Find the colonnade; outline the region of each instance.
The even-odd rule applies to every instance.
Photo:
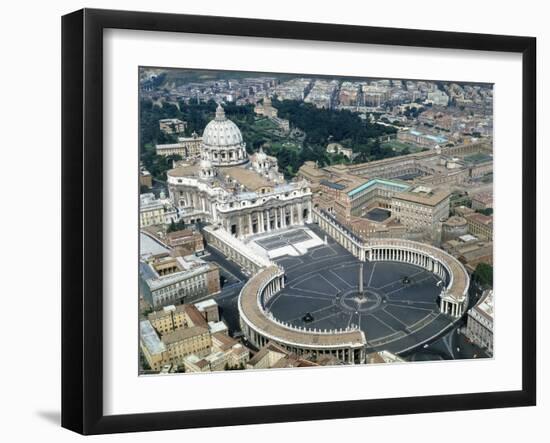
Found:
[[[449,272],[437,259],[424,252],[411,249],[405,249],[389,247],[372,247],[366,250],[366,258],[370,261],[394,261],[407,263],[421,267],[439,276],[442,280],[446,280],[446,273]]]
[[[440,301],[440,312],[450,315],[454,317],[461,317],[464,312],[464,304],[456,301],[452,299],[448,299],[443,296]]]
[[[233,235],[240,238],[256,234],[268,233],[278,229],[281,229],[312,222],[311,201],[290,203],[274,207],[252,209],[248,208],[224,214],[220,210],[218,213],[224,228]]]
[[[284,280],[284,273],[277,276],[273,279],[267,282],[260,290],[260,296],[263,301],[263,306],[275,295],[282,289],[285,287]]]
[[[305,358],[310,357],[317,359],[330,356],[349,364],[353,364],[364,363],[366,356],[366,352],[364,347],[359,348],[355,347],[335,347],[331,348],[313,347],[287,343],[282,340],[273,339],[263,334],[246,323],[241,322],[241,327],[243,332],[251,343],[259,349],[265,346],[270,342],[274,342],[281,346],[289,352]]]
[[[394,261],[407,263],[421,267],[438,276],[444,283],[441,288],[440,301],[440,312],[458,318],[464,314],[468,301],[467,293],[469,282],[469,276],[461,263],[453,257],[441,250],[432,246],[408,240],[394,239],[373,239],[366,241],[360,239],[345,227],[341,225],[330,214],[318,209],[313,210],[314,219],[319,225],[324,230],[335,240],[361,261]]]
[[[365,262],[365,249],[362,240],[345,227],[341,225],[330,215],[319,209],[313,209],[313,220],[318,223],[321,228],[326,232],[335,240],[356,257]]]
[[[186,190],[171,191],[178,194],[172,199],[179,208],[192,208],[200,211],[209,212],[211,208],[211,205],[209,200],[204,194]]]
[[[239,240],[230,236],[225,230],[216,228],[211,226],[207,226],[203,228],[203,233],[207,244],[218,250],[229,259],[233,261],[241,266],[252,274],[255,274],[271,263],[266,259],[256,254]]]
[[[280,267],[261,282],[249,280],[241,292],[239,306],[241,329],[251,343],[260,349],[271,341],[276,343],[291,353],[308,358],[321,358],[327,356],[331,356],[339,360],[350,364],[363,363],[366,357],[364,333],[349,329],[338,331],[327,330],[323,331],[297,327],[292,325],[283,323],[273,318],[264,308],[265,304],[284,287],[284,270]],[[255,324],[249,320],[242,306],[242,297],[250,297],[256,299],[255,308],[257,313],[261,313],[263,327],[259,324]],[[363,338],[354,344],[349,334],[359,335]],[[322,345],[323,336],[331,340],[331,345]],[[261,272],[252,279],[264,279]],[[255,294],[246,292],[251,287]],[[280,332],[277,336],[274,332],[277,328]],[[271,332],[266,332],[265,326]],[[318,337],[312,341],[312,337]],[[342,337],[341,341],[337,337]]]

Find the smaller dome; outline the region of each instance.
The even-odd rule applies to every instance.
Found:
[[[208,169],[212,168],[212,164],[209,160],[205,159],[202,159],[200,162],[200,168],[203,169]]]
[[[258,152],[257,152],[255,156],[255,160],[258,162],[262,162],[266,160],[267,158],[267,156],[263,150],[263,149],[261,146]]]

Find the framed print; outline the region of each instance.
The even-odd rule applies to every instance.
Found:
[[[62,159],[63,163],[62,426],[83,434],[92,434],[535,405],[536,397],[535,38],[231,18],[85,9],[62,17]]]

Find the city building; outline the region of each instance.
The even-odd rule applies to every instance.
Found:
[[[351,216],[363,216],[370,209],[376,207],[383,208],[391,210],[391,199],[395,194],[406,191],[410,188],[410,184],[396,180],[375,179],[369,180],[353,176],[348,175],[337,178],[332,181],[324,179],[320,179],[319,188],[316,197],[323,208],[345,219],[350,219]]]
[[[494,303],[493,290],[489,289],[484,291],[480,300],[475,306],[468,311],[466,326],[463,333],[475,344],[486,351],[488,355],[493,356],[493,332],[494,310]]]
[[[436,190],[423,186],[418,186],[409,190],[393,195],[391,203],[391,211],[398,221],[407,227],[410,232],[424,232],[429,233],[435,240],[436,234],[440,228],[440,223],[444,220],[448,218],[449,214],[450,193],[445,190]]]
[[[178,137],[177,143],[161,144],[156,144],[156,155],[169,156],[178,155],[184,159],[199,157],[202,140],[194,131],[191,137]]]
[[[448,140],[447,138],[441,135],[432,134],[415,129],[408,129],[406,130],[402,130],[397,132],[397,140],[415,145],[420,147],[431,148],[435,148],[439,146],[444,145]]]
[[[332,154],[341,154],[347,158],[351,160],[353,157],[353,153],[352,149],[348,148],[346,148],[340,144],[338,143],[329,143],[326,148],[326,152]]]
[[[370,353],[366,355],[366,363],[369,364],[398,363],[406,362],[405,360],[397,355],[390,352],[386,350],[381,350],[383,351],[378,351]]]
[[[220,320],[219,309],[218,305],[214,299],[209,299],[207,300],[201,301],[194,304],[196,308],[201,314],[207,322],[219,322]]]
[[[311,86],[312,80],[307,78],[296,78],[282,83],[276,86],[273,91],[278,100],[304,100],[307,92]]]
[[[233,368],[245,368],[250,356],[249,350],[235,339],[225,334],[219,332],[212,334],[212,347],[215,351],[224,353],[227,358],[226,362],[228,367]]]
[[[334,214],[354,229],[364,234],[373,233],[378,231],[389,232],[394,228],[396,235],[401,225],[409,232],[413,233],[422,232],[427,233],[435,239],[441,222],[449,216],[450,193],[442,189],[434,189],[423,186],[412,186],[408,183],[399,180],[377,179],[367,180],[349,175],[332,181],[321,179],[315,201],[324,209]],[[388,214],[386,219],[377,219],[371,216],[372,210],[377,209]],[[362,222],[359,218],[367,219]]]
[[[200,355],[207,355],[211,347],[211,337],[208,328],[200,326],[193,326],[186,328],[181,328],[166,334],[161,338],[167,350],[168,354],[168,362],[174,364],[182,364],[184,357],[191,354]]]
[[[275,343],[269,342],[261,348],[246,364],[247,369],[265,369],[273,367],[277,362],[289,355],[288,351]]]
[[[269,119],[278,126],[279,130],[283,132],[284,133],[289,133],[290,131],[290,124],[289,120],[278,117],[273,117]]]
[[[493,236],[493,215],[488,216],[480,213],[473,213],[465,216],[466,221],[467,219],[469,233],[481,239],[488,240],[492,240]]]
[[[228,336],[227,327],[219,318],[218,305],[212,298],[195,304],[171,305],[147,315],[147,319],[143,319],[140,323],[140,346],[144,356],[153,371],[161,371],[166,367],[184,367],[187,372],[198,372],[222,370],[228,367],[233,368],[243,368],[249,357],[249,351],[236,340]]]
[[[195,256],[182,257],[178,256],[174,257],[167,254],[143,256],[140,262],[140,288],[145,300],[154,308],[175,304],[187,303],[220,292],[219,268],[214,264],[206,262]]]
[[[142,166],[140,169],[139,178],[140,186],[142,186],[150,189],[152,187],[153,183],[152,176],[150,172],[144,167]]]
[[[167,134],[177,134],[182,133],[185,131],[187,124],[186,122],[175,118],[168,118],[159,120],[159,127],[161,131]]]
[[[492,172],[492,144],[484,141],[430,150],[363,163],[320,167],[314,162],[308,161],[301,166],[298,172],[298,176],[308,180],[311,184],[312,190],[316,190],[320,180],[325,179],[333,181],[337,178],[346,178],[350,176],[366,179],[380,178],[385,179],[399,179],[429,186],[452,185],[459,185],[473,178],[479,177]],[[474,163],[464,161],[464,159],[478,155],[488,159],[486,162]]]
[[[442,223],[442,230],[441,241],[444,242],[455,239],[468,234],[468,224],[465,218],[455,215],[450,217]]]
[[[147,320],[142,320],[139,325],[140,327],[140,348],[151,370],[156,371],[160,371],[163,366],[171,359],[167,348],[158,335],[151,323]]]
[[[339,84],[339,80],[332,80],[316,79],[304,100],[305,103],[309,103],[319,108],[331,109],[335,102],[335,97]]]
[[[493,264],[493,243],[490,241],[480,240],[476,237],[470,234],[466,234],[456,239],[447,241],[442,244],[442,248],[462,262],[470,273],[474,273],[476,266],[480,263]]]
[[[360,85],[357,83],[345,81],[341,84],[338,96],[338,101],[341,108],[345,108],[349,107],[358,106],[360,100],[359,89]]]
[[[254,109],[254,112],[258,115],[260,115],[271,118],[275,118],[279,115],[277,109],[272,106],[272,102],[270,97],[266,97],[263,99],[263,103],[257,103]]]
[[[376,83],[372,83],[369,85],[362,85],[362,93],[364,105],[372,110],[376,110],[381,107],[387,101],[389,97],[389,89],[384,85]]]
[[[228,369],[245,369],[245,365],[249,361],[250,355],[249,350],[236,340],[224,334],[216,333],[211,335],[211,339],[212,345],[209,354],[201,357],[196,354],[187,355],[183,360],[185,372],[205,372],[220,371]]]
[[[167,245],[171,247],[175,251],[176,255],[185,256],[196,253],[200,253],[204,252],[204,243],[202,234],[200,232],[190,229],[177,230],[179,231],[168,232],[165,239]]]
[[[147,318],[155,329],[161,336],[181,328],[185,328],[193,326],[201,326],[206,328],[208,325],[206,318],[196,306],[189,304],[183,304],[181,305],[168,305],[157,311],[152,312],[148,314]]]
[[[472,209],[477,210],[485,210],[493,207],[493,192],[481,192],[476,194],[471,197]]]
[[[218,106],[215,119],[208,123],[203,132],[201,150],[201,160],[187,163],[168,172],[168,186],[171,200],[176,207],[184,211],[190,209],[203,212],[205,221],[221,227],[235,237],[243,238],[256,234],[303,224],[311,220],[311,189],[305,180],[287,182],[278,170],[276,158],[268,156],[261,150],[250,158],[247,154],[240,130],[233,122],[226,118],[223,108]]]
[[[454,208],[453,207],[454,214],[463,218],[465,218],[469,215],[477,212],[473,209],[467,206],[462,205]]]
[[[437,90],[430,92],[428,92],[427,97],[428,100],[432,102],[434,106],[441,106],[445,107],[448,106],[449,101],[449,97],[445,92],[438,89]]]
[[[164,225],[178,220],[178,214],[176,210],[169,200],[163,199],[157,199],[153,193],[140,194],[140,203],[139,207],[140,215],[140,228],[156,225]]]

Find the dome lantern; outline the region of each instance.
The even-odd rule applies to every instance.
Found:
[[[215,120],[221,121],[226,120],[225,112],[221,104],[218,104],[216,111]]]

